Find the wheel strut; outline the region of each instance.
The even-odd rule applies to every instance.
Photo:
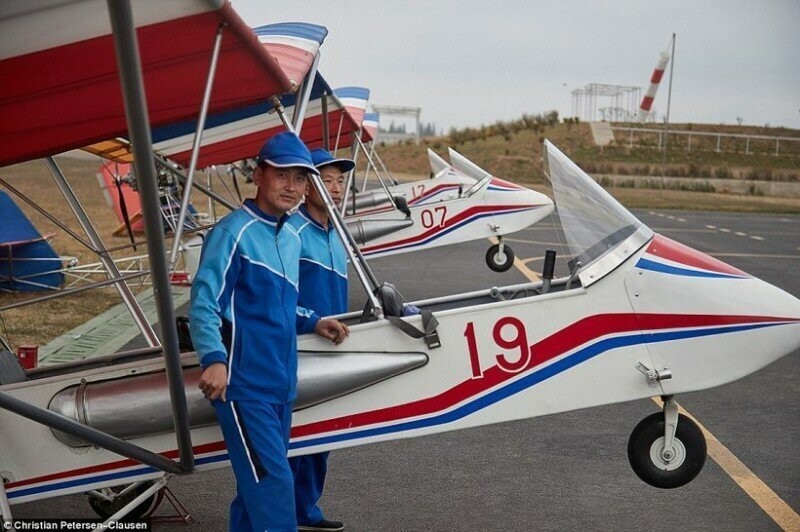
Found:
[[[677,429],[678,421],[679,417],[678,412],[678,406],[672,395],[662,396],[663,406],[663,411],[665,423],[664,428],[664,446],[661,455],[662,459],[667,463],[671,461],[675,458],[676,454],[674,447],[674,440]]]

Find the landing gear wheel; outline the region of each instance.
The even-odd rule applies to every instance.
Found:
[[[497,272],[504,272],[511,268],[513,264],[515,255],[512,249],[507,245],[503,245],[503,250],[501,253],[499,244],[495,244],[488,249],[485,258],[486,262],[489,268]]]
[[[679,416],[671,455],[664,452],[665,432],[664,413],[658,412],[643,419],[633,430],[628,443],[628,456],[630,464],[637,476],[650,485],[660,488],[669,489],[683,486],[695,478],[703,467],[707,453],[706,442],[700,429],[691,419],[681,414]]]
[[[152,486],[154,482],[146,482],[135,488],[121,496],[115,497],[110,501],[89,494],[89,503],[93,510],[104,520],[109,518],[146,490]],[[130,511],[122,520],[125,521],[131,521],[143,518],[150,514],[159,504],[163,496],[163,491],[159,490]],[[120,487],[108,488],[109,492],[120,493],[126,486],[118,486]]]

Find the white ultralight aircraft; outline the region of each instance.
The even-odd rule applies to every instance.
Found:
[[[658,234],[639,221],[550,143],[545,141],[546,172],[552,183],[561,226],[572,257],[569,276],[555,280],[544,274],[542,281],[413,302],[422,314],[403,317],[405,304],[390,286],[381,286],[382,317],[352,313],[340,317],[352,323],[348,341],[336,348],[311,334],[299,337],[300,393],[294,414],[290,453],[295,455],[460,429],[655,396],[664,398],[664,410],[642,420],[630,436],[628,450],[631,466],[644,481],[662,488],[675,488],[693,480],[704,464],[707,449],[701,432],[691,419],[679,414],[674,395],[721,385],[747,375],[800,348],[800,299],[711,257]],[[106,364],[102,361],[76,375],[54,371],[2,387],[3,394],[64,416],[168,457],[177,455],[163,359],[153,356]],[[123,459],[84,440],[2,410],[0,440],[8,451],[3,457],[6,495],[12,503],[83,491],[111,482],[154,481],[165,473],[131,459]],[[199,471],[228,465],[227,453],[212,410],[196,386],[200,371],[193,353],[182,356],[195,465]]]
[[[494,237],[499,241],[488,249],[485,257],[487,265],[494,271],[504,272],[513,266],[514,253],[503,241],[503,236],[527,228],[553,212],[553,204],[548,196],[491,175],[454,150],[450,149],[451,165],[429,150],[428,154],[434,176],[430,179],[409,182],[357,194],[349,201],[345,198],[345,221],[351,229],[359,223],[373,225],[384,224],[388,227],[398,222],[398,210],[394,203],[401,197],[406,208],[407,219],[413,221],[411,225],[397,226],[390,232],[359,241],[361,253],[366,257],[379,257]]]

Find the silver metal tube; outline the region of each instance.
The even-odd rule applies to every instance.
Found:
[[[157,309],[162,334],[165,359],[180,465],[177,472],[185,474],[194,470],[194,462],[186,401],[181,374],[180,355],[170,285],[155,167],[153,163],[151,137],[140,61],[132,12],[129,0],[107,0],[125,106],[130,139],[134,154],[134,163],[140,186],[140,195]],[[169,465],[174,465],[171,461],[165,460]]]
[[[355,166],[354,169],[348,172],[341,204],[340,209],[341,212],[345,212],[348,200],[352,191],[353,197],[355,197],[355,191],[350,190],[354,187],[355,173]]]
[[[390,202],[391,202],[395,209],[397,209],[397,205],[394,198],[386,185],[380,175],[376,171],[376,177],[384,191],[387,195]],[[369,154],[364,146],[359,134],[356,139],[359,145],[367,158],[368,164],[375,167],[374,163],[371,158]]]
[[[668,93],[667,110],[665,120],[664,139],[662,167],[665,168],[667,161],[669,127],[669,122],[671,102],[672,83],[675,57],[676,34],[673,32],[672,39],[672,47],[670,61],[670,75]],[[663,187],[663,177],[665,170],[662,173],[662,189]]]
[[[321,100],[321,111],[323,119],[322,122],[323,148],[328,151],[330,147],[328,116],[328,94],[325,92],[323,92]]]
[[[344,191],[342,202],[339,210],[344,213],[346,211],[348,198],[352,192],[354,199],[355,197],[355,185],[356,173],[355,169],[358,161],[358,151],[354,149],[353,151],[352,158],[355,164],[353,169],[348,174],[347,182]],[[328,119],[324,119],[323,122],[326,123]]]
[[[319,175],[311,173],[310,177],[318,193],[323,200],[331,222],[335,226],[333,227],[345,244],[345,249],[352,264],[360,280],[366,291],[371,304],[377,315],[382,315],[382,306],[373,291],[380,286],[378,282],[360,251],[351,233],[347,230],[341,217],[341,213],[337,210],[330,196]]]
[[[101,281],[77,288],[69,289],[53,293],[33,299],[30,299],[0,306],[0,312],[28,305],[71,295],[96,288],[124,282],[131,279],[143,276],[148,275],[149,271],[143,271],[119,276],[105,281]],[[158,347],[158,344],[150,346],[153,347]]]
[[[192,185],[195,189],[199,190],[209,197],[220,203],[231,210],[234,210],[238,207],[212,190],[196,182],[192,183]],[[178,170],[174,166],[171,162],[161,156],[156,154],[154,158],[157,164],[171,173],[184,185],[186,182],[186,177]]]
[[[110,451],[135,460],[163,471],[174,473],[183,473],[182,469],[174,462],[158,454],[115,437],[48,410],[23,401],[5,392],[0,391],[0,407],[21,416],[70,435],[87,441]],[[114,2],[119,0],[110,0]]]
[[[310,69],[306,76],[295,101],[293,121],[293,126],[297,135],[300,136],[304,119],[306,113],[311,92],[313,88],[313,83],[317,70],[320,58],[319,51],[315,57]]]
[[[369,176],[370,170],[372,166],[368,164],[364,166],[365,168],[364,176],[362,182],[361,191],[365,191],[367,184]],[[374,153],[374,143],[370,147],[370,158]],[[376,173],[377,175],[377,169],[375,169]]]
[[[0,514],[2,516],[4,523],[11,523],[12,519],[12,515],[5,488],[4,481],[0,476]],[[11,529],[11,526],[6,529]]]
[[[344,108],[341,115],[336,137],[336,140],[332,153],[334,153],[339,150],[338,149],[339,143],[341,136],[341,132],[343,127],[344,111],[345,113]]]
[[[378,161],[385,174],[389,176],[390,179],[394,185],[398,185],[399,181],[395,178],[387,168],[383,162],[380,156],[377,152],[374,152],[374,140],[372,144],[373,149],[373,153]]]
[[[360,251],[352,235],[347,231],[340,213],[334,204],[330,195],[318,174],[310,173],[311,180],[319,195],[323,200],[330,221],[333,225],[336,232],[343,241],[345,250],[368,297],[376,315],[382,315],[382,306],[373,292],[379,286],[378,282]],[[285,111],[277,97],[273,97],[273,102],[279,117],[288,131],[294,132],[292,125],[287,119]]]
[[[121,274],[116,264],[106,249],[99,235],[58,165],[52,157],[46,157],[45,162],[51,174],[75,216],[97,253],[100,260],[111,279],[120,279]],[[150,346],[159,345],[158,338],[130,288],[124,281],[119,281],[115,286],[141,332]]]
[[[109,529],[110,523],[115,523],[127,515],[149,497],[153,496],[157,492],[165,487],[168,481],[168,477],[164,475],[156,481],[149,487],[102,523],[92,530],[95,532],[101,532]]]
[[[89,368],[109,366],[144,358],[159,358],[163,355],[161,347],[149,347],[145,348],[121,351],[112,354],[97,356],[79,360],[37,367],[26,371],[26,375],[30,378],[42,378],[71,373],[74,368]]]
[[[225,24],[220,24],[215,35],[213,49],[199,116],[194,138],[188,171],[176,227],[174,229],[175,236],[170,257],[170,270],[174,269],[177,259],[184,222],[187,215],[191,192],[191,186],[194,180],[201,141],[205,126],[210,99],[221,45],[223,32]]]
[[[99,254],[99,250],[95,249],[90,242],[87,241],[61,221],[28,198],[21,192],[6,181],[0,177],[0,184],[2,185],[31,207],[44,216],[90,250]]]

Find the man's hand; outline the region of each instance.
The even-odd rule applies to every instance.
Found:
[[[319,335],[330,340],[337,345],[341,344],[349,334],[349,328],[343,323],[331,318],[324,318],[319,320],[319,321],[315,327],[314,332]]]
[[[226,399],[225,395],[227,384],[227,366],[223,363],[217,362],[210,365],[203,371],[199,380],[198,386],[206,397],[211,400],[219,398],[224,402]]]

